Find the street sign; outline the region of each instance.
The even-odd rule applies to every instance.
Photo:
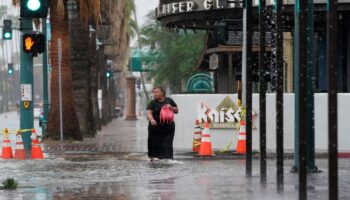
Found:
[[[32,101],[32,85],[30,84],[21,84],[21,100],[24,101]]]

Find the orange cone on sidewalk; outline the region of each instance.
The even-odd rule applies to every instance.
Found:
[[[238,139],[236,151],[237,154],[246,154],[246,131],[245,124],[244,120],[241,120],[240,125],[240,127]]]
[[[199,151],[202,137],[201,134],[201,130],[198,118],[195,122],[194,137],[193,143],[193,147],[192,151],[198,153]]]
[[[16,137],[16,146],[15,155],[15,159],[21,160],[25,160],[26,158],[23,142],[21,133],[19,132],[17,132]]]
[[[212,144],[210,140],[210,137],[209,126],[208,122],[206,122],[204,130],[202,135],[201,144],[199,150],[199,156],[211,156],[213,155],[212,148]]]
[[[35,129],[32,129],[31,139],[32,139],[31,157],[33,159],[42,159],[44,158],[43,155],[39,141],[37,137]]]
[[[9,141],[8,129],[5,129],[3,139],[2,152],[2,156],[0,156],[4,159],[11,159],[13,158],[13,154],[10,139]]]

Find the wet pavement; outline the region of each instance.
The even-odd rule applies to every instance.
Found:
[[[298,199],[298,175],[289,172],[293,164],[292,160],[285,160],[285,184],[283,193],[277,193],[276,180],[276,162],[273,158],[268,160],[268,174],[266,186],[260,184],[259,167],[259,160],[253,160],[253,177],[248,179],[245,175],[245,164],[244,157],[225,156],[220,159],[203,159],[195,158],[182,150],[175,150],[175,161],[158,161],[154,163],[149,163],[146,155],[147,135],[146,128],[147,124],[146,120],[128,121],[117,119],[107,126],[93,139],[86,139],[82,142],[67,142],[62,144],[52,141],[46,141],[43,145],[47,158],[39,161],[30,160],[20,161],[11,160],[5,161],[0,159],[0,182],[8,177],[15,178],[19,183],[19,188],[14,191],[0,190],[0,200],[14,199],[35,200],[59,199],[124,200],[191,200],[197,199],[206,200],[237,199],[275,200],[284,199],[289,200]],[[327,168],[328,164],[326,159],[318,159],[316,163],[323,173],[310,174],[308,178],[309,184],[308,194],[310,199],[328,199]],[[340,199],[350,200],[350,159],[339,159],[339,173]]]

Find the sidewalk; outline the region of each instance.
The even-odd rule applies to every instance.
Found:
[[[86,138],[81,142],[73,142],[65,141],[63,145],[58,141],[48,140],[44,140],[43,144],[45,151],[49,154],[88,154],[101,153],[99,154],[108,153],[133,153],[146,154],[147,150],[147,128],[148,122],[144,119],[140,119],[136,121],[127,121],[124,119],[116,119],[106,126],[103,126],[101,131],[98,131],[95,138]]]
[[[115,119],[110,124],[103,126],[101,131],[98,131],[95,138],[84,138],[83,142],[73,141],[74,142],[66,141],[62,144],[58,141],[50,140],[43,140],[43,146],[44,152],[50,156],[61,155],[86,155],[101,154],[118,156],[121,155],[128,155],[132,154],[138,157],[147,155],[147,142],[148,132],[147,130],[148,122],[145,118],[141,118],[135,121],[127,121],[124,119]],[[200,157],[199,157],[192,153],[192,149],[174,149],[175,158],[183,160],[188,159],[205,159]],[[226,152],[214,151],[215,156],[209,159],[245,159],[245,155],[238,155],[233,152],[231,147],[231,150]],[[316,158],[321,159],[327,159],[327,152],[316,152]],[[294,152],[285,150],[284,154],[286,159],[293,159]],[[271,152],[267,151],[267,159],[276,159],[276,152]],[[253,151],[253,159],[259,159],[259,152]],[[346,154],[343,158],[350,158]]]

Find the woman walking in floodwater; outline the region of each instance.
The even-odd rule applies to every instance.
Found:
[[[168,106],[169,110],[174,113],[178,113],[178,108],[176,103],[170,98],[166,97],[166,93],[164,89],[160,87],[155,87],[152,91],[154,98],[149,104],[147,108],[147,117],[149,121],[148,132],[148,155],[151,162],[157,159],[173,159],[173,143],[175,128],[175,124],[173,120],[165,122],[161,120],[161,113],[163,106]]]

